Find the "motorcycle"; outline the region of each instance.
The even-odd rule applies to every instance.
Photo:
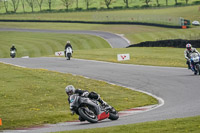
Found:
[[[16,54],[16,51],[15,50],[11,50],[10,53],[11,58],[15,58]]]
[[[67,47],[65,51],[66,53],[66,59],[69,60],[70,60],[70,59],[72,56],[72,48],[71,47]]]
[[[190,55],[191,59],[190,57],[190,63],[191,69],[194,73],[196,76],[198,72],[200,76],[200,55],[197,53],[191,53]]]
[[[76,94],[74,94],[69,97],[70,102],[70,107],[71,111],[79,115],[79,121],[81,117],[81,121],[85,121],[85,120],[91,123],[96,123],[101,120],[107,119],[107,118],[111,120],[117,120],[119,117],[118,113],[113,107],[109,105],[105,106],[100,105],[98,101],[93,99],[85,98],[87,97],[82,97]]]

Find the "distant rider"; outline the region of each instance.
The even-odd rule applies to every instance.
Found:
[[[188,69],[191,69],[190,64],[190,57],[191,59],[190,54],[193,53],[198,53],[200,56],[200,53],[195,49],[197,48],[193,48],[191,44],[188,43],[186,46],[186,50],[184,52],[185,57],[187,60],[186,64],[188,65]]]
[[[77,89],[75,89],[73,85],[68,85],[65,89],[66,93],[68,96],[68,102],[70,103],[69,99],[71,95],[75,94],[79,94],[77,95],[84,97],[88,97],[88,98],[97,100],[101,105],[105,106],[109,106],[107,103],[100,98],[100,94],[99,96],[96,92],[89,92],[85,90]],[[83,121],[83,119],[79,117],[79,120],[82,121]]]
[[[15,51],[13,50],[17,51],[17,50],[14,45],[13,43],[12,46],[10,49],[10,51]]]
[[[69,40],[68,42],[67,40],[65,47],[65,51],[64,52],[66,58],[66,51],[67,47],[71,47],[72,51],[73,54],[73,50],[72,47]]]

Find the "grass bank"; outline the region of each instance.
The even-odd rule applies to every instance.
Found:
[[[4,22],[0,22],[0,28],[12,28],[41,29],[65,30],[92,30],[105,31],[123,35],[129,40],[131,44],[133,44],[146,41],[152,41],[170,39],[199,39],[200,31],[200,27],[196,27],[187,29],[178,29],[164,28],[151,26],[131,25],[113,25],[93,24],[80,24],[74,23],[76,24],[62,23],[22,23]],[[52,35],[51,39],[61,38],[59,36],[55,34],[50,34]],[[10,35],[5,32],[1,34],[4,34],[5,36],[9,36]]]
[[[52,55],[57,51],[63,51],[67,40],[70,40],[72,44],[74,50],[80,49],[84,50],[85,49],[95,49],[106,48],[110,48],[110,45],[104,40],[102,38],[90,35],[85,35],[75,34],[77,35],[71,34],[63,34],[47,33],[43,33],[23,32],[0,32],[0,58],[8,58],[10,53],[9,53],[10,48],[12,44],[16,44],[15,45],[17,49],[17,57],[27,56],[34,57],[47,56]]]
[[[200,129],[200,116],[196,116],[196,117],[183,118],[167,120],[160,121],[150,122],[135,124],[124,125],[111,127],[102,128],[90,129],[84,130],[70,131],[58,132],[61,133],[101,133],[125,133],[123,132],[130,133],[151,133],[149,132],[156,133],[199,133]]]
[[[108,22],[112,21],[116,22],[120,22],[122,21],[129,22],[135,22],[154,23],[170,25],[176,25],[180,26],[180,23],[179,18],[182,17],[186,19],[188,19],[192,21],[196,20],[200,21],[199,14],[199,7],[200,6],[196,5],[195,6],[177,7],[165,8],[157,9],[129,10],[105,11],[85,12],[74,12],[64,13],[41,13],[21,14],[1,14],[1,19],[18,20],[58,20],[79,21],[87,21]]]
[[[102,98],[117,109],[118,111],[130,108],[135,107],[153,104],[157,104],[157,100],[145,94],[130,90],[130,89],[108,84],[102,81],[98,81],[78,76],[74,76],[70,74],[66,74],[44,70],[45,69],[35,69],[21,68],[13,66],[0,63],[0,89],[1,87],[0,96],[0,117],[4,123],[0,128],[1,129],[11,129],[23,127],[27,127],[49,123],[55,123],[74,120],[78,120],[78,116],[71,116],[67,100],[67,96],[64,89],[67,85],[72,84],[77,88],[86,89],[84,90],[94,91],[100,94]]]
[[[160,66],[179,67],[186,67],[185,61],[184,52],[185,49],[181,48],[172,48],[152,47],[133,47],[135,48],[129,48],[113,49],[109,49],[89,50],[78,50],[74,53],[73,57],[78,58],[82,58],[92,60],[98,60],[112,62],[130,64],[149,65],[156,66]],[[129,53],[130,55],[130,60],[124,61],[120,61],[122,62],[117,61],[117,54],[126,54]],[[199,51],[200,51],[200,49],[196,49]]]

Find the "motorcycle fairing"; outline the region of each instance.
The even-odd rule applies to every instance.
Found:
[[[102,113],[97,116],[98,118],[98,120],[102,120],[107,118],[111,115],[108,113],[104,112]]]

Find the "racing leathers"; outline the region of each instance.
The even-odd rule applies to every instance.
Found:
[[[79,94],[77,95],[84,97],[88,97],[88,98],[97,100],[100,104],[104,106],[108,106],[108,104],[104,101],[102,100],[98,94],[94,92],[90,92],[90,94],[88,91],[79,89],[76,89],[75,92],[75,94]],[[79,118],[80,121],[85,121],[80,115]],[[68,102],[70,103],[69,96],[68,98]],[[73,114],[74,114],[73,110],[72,113]]]
[[[72,47],[70,43],[67,43],[65,46],[65,50],[64,53],[66,58],[66,51],[67,47],[71,47],[72,51],[73,54],[73,50]]]
[[[190,54],[193,53],[198,53],[200,55],[198,51],[197,52],[196,48],[191,48],[190,50],[186,49],[184,52],[185,58],[187,59],[186,64],[188,65],[188,69],[191,69],[190,64],[190,58],[191,58]]]
[[[88,98],[97,100],[100,104],[102,104],[106,105],[107,103],[101,99],[99,95],[95,92],[91,92],[89,93],[88,91],[79,89],[76,89],[75,92],[75,94],[79,94],[77,95],[84,97],[88,97]],[[68,97],[68,102],[70,102],[69,99]]]

